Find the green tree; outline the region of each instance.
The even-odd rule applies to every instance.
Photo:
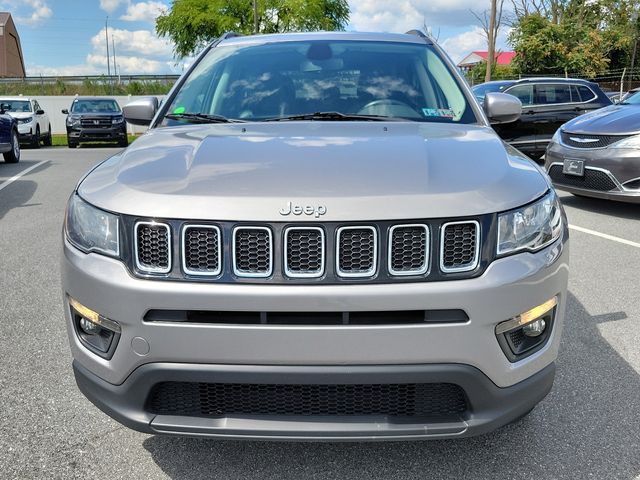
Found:
[[[179,58],[192,55],[216,38],[229,31],[245,34],[254,33],[254,13],[252,0],[173,0],[170,10],[156,20],[156,31],[161,36],[170,38],[175,43],[175,55]],[[347,0],[257,0],[258,20],[258,32],[263,33],[270,33],[323,30],[343,30],[349,21],[349,8]]]

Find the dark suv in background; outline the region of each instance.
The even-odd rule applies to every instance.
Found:
[[[496,81],[478,85],[473,88],[474,93],[479,100],[487,93],[492,91],[510,94],[517,97],[522,102],[523,110],[520,119],[515,123],[494,125],[495,130],[504,140],[532,158],[538,160],[543,156],[551,139],[560,126],[580,115],[613,104],[597,84],[585,80],[558,78],[531,78],[514,81]]]
[[[75,148],[82,142],[106,141],[117,142],[119,146],[125,147],[128,145],[127,128],[121,108],[115,99],[95,97],[78,97],[73,102],[70,109],[63,109],[61,113],[69,115],[66,121],[68,148]]]

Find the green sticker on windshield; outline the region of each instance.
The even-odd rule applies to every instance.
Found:
[[[180,106],[176,108],[175,108],[173,112],[175,114],[180,114],[185,113],[186,109],[184,108],[186,107]]]

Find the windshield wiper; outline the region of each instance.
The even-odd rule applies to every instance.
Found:
[[[219,115],[199,113],[173,113],[165,115],[165,117],[174,120],[185,120],[191,123],[240,123],[245,122],[244,120],[232,119]]]
[[[263,120],[265,122],[290,121],[302,121],[306,120],[315,121],[313,120],[322,121],[399,121],[400,119],[392,117],[372,115],[347,114],[334,111],[329,111],[327,112],[318,112],[271,118]]]

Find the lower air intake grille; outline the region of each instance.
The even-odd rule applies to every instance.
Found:
[[[583,189],[599,191],[609,191],[617,188],[614,181],[604,172],[587,168],[584,171],[584,176],[567,175],[563,173],[563,167],[560,165],[552,165],[549,171],[549,175],[553,182],[559,185],[564,185]]]
[[[216,417],[252,415],[277,416],[371,416],[445,418],[460,415],[467,410],[465,394],[458,385],[444,383],[424,384],[277,384],[241,384],[219,383],[166,382],[154,386],[148,401],[148,408],[152,414],[206,417]]]
[[[136,265],[139,270],[150,273],[168,273],[171,268],[170,237],[170,231],[169,226],[165,224],[146,222],[140,222],[136,224],[135,232],[136,250]]]
[[[221,243],[219,227],[202,225],[189,225],[184,228],[183,233],[183,266],[185,273],[196,275],[216,275],[220,273],[221,269]]]
[[[366,277],[371,276],[375,273],[377,257],[377,238],[375,227],[343,227],[338,230],[338,241],[337,270],[338,275],[344,277]]]
[[[441,269],[445,272],[460,272],[469,271],[475,269],[478,263],[479,253],[479,224],[473,220],[466,222],[455,222],[444,224],[441,236]]]
[[[239,276],[244,277],[267,277],[271,275],[273,266],[272,253],[272,239],[271,230],[263,227],[239,227],[234,230],[234,242],[233,247],[234,273]]]
[[[426,272],[428,268],[428,253],[429,249],[428,228],[426,225],[408,225],[404,226],[396,226],[391,229],[391,236],[389,258],[389,270],[392,275],[402,275],[421,274]]]

